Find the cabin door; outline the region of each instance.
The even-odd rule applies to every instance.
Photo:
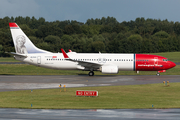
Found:
[[[158,64],[158,57],[154,57],[154,65],[157,66]]]
[[[41,56],[38,56],[37,59],[37,64],[41,64]]]

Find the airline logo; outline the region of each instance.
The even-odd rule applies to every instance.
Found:
[[[57,58],[57,56],[52,56],[52,58]]]

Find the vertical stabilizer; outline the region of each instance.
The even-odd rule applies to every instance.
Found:
[[[9,23],[10,28],[13,40],[14,45],[16,52],[16,53],[20,54],[24,54],[39,53],[50,53],[50,52],[37,48],[30,40],[25,34],[19,27],[16,23]]]

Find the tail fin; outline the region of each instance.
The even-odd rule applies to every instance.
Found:
[[[50,53],[50,52],[37,48],[30,40],[25,34],[19,27],[16,23],[9,23],[10,28],[13,40],[13,42],[15,47],[16,53],[20,54],[24,54],[39,53]]]

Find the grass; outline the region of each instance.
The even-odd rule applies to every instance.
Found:
[[[21,62],[16,60],[12,57],[0,57],[0,62]]]
[[[89,71],[70,70],[57,70],[49,69],[40,67],[32,66],[34,65],[20,64],[0,64],[0,75],[84,75],[82,74],[87,75]],[[119,73],[117,74],[112,74],[115,75],[154,75],[158,72],[154,71],[140,71],[140,73],[138,74],[134,72],[136,71],[119,71]],[[168,70],[164,73],[161,73],[161,75],[180,75],[180,65],[177,65],[177,66],[173,68]],[[101,72],[97,71],[95,71],[95,75],[113,75],[111,74],[102,74]]]
[[[131,108],[136,109],[140,109],[152,108],[152,105],[154,106],[153,108],[180,108],[180,83],[170,83],[170,87],[165,87],[162,83],[160,84],[153,84],[139,85],[117,86],[95,87],[69,88],[68,87],[66,92],[60,92],[59,89],[49,89],[33,90],[33,93],[29,90],[18,91],[6,92],[0,92],[0,107],[3,108],[31,108],[32,103],[33,107],[32,108],[39,109],[95,109],[120,109],[124,108],[126,109]],[[75,91],[77,90],[96,90],[100,93],[98,97],[76,97],[75,95]]]

